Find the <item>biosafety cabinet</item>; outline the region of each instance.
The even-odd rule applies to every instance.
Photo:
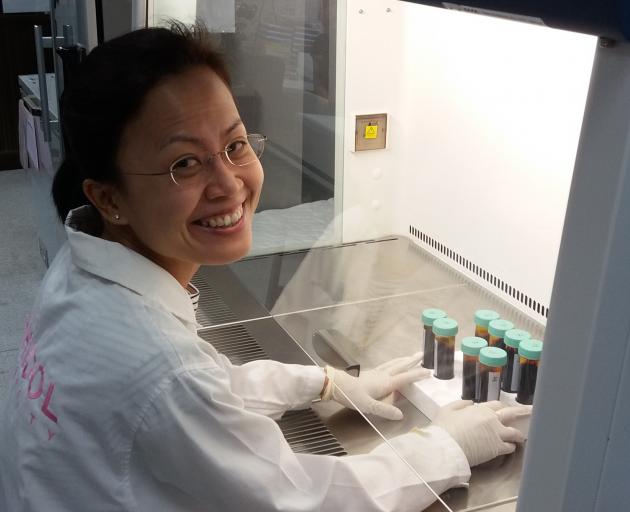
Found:
[[[412,2],[388,0],[205,0],[129,2],[51,2],[51,16],[59,33],[73,11],[88,19],[84,47],[135,27],[159,25],[169,18],[204,21],[227,56],[239,109],[249,131],[267,134],[264,192],[254,222],[254,245],[250,257],[227,267],[202,268],[193,282],[201,290],[198,313],[200,335],[238,363],[265,357],[286,361],[367,369],[394,357],[413,353],[422,347],[421,311],[430,307],[443,309],[460,324],[456,344],[473,333],[474,310],[489,308],[545,342],[532,416],[524,449],[473,470],[470,488],[445,492],[429,510],[624,511],[630,502],[630,313],[630,43],[630,3],[623,1],[523,1]],[[440,387],[420,393],[413,385],[394,398],[406,416],[400,423],[365,417],[329,403],[315,403],[310,411],[286,415],[279,423],[294,450],[336,455],[363,453],[411,428],[428,424],[435,411],[427,395],[453,397]],[[57,143],[51,160],[58,162],[64,149]]]

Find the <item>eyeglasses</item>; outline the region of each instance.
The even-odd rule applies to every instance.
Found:
[[[147,173],[124,172],[121,174],[143,176],[157,176],[170,174],[172,181],[180,187],[192,187],[202,184],[207,178],[207,174],[203,171],[210,171],[212,162],[216,156],[223,156],[225,164],[241,167],[255,162],[262,156],[265,146],[266,136],[259,134],[248,134],[244,137],[238,138],[228,144],[223,150],[208,156],[206,160],[202,162],[198,157],[191,155],[180,158],[171,164],[168,171]]]

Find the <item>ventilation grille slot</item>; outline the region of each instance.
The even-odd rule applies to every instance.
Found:
[[[488,283],[500,290],[525,306],[537,314],[547,318],[549,311],[548,307],[526,295],[525,293],[472,262],[436,240],[430,237],[415,227],[410,226],[409,231],[411,235],[433,249],[466,269]]]
[[[213,325],[234,322],[238,321],[235,315],[218,293],[199,276],[194,276],[191,281],[199,290],[200,294],[196,316],[197,321],[201,326],[206,327]]]
[[[213,329],[199,333],[200,337],[212,344],[217,351],[227,356],[233,364],[240,365],[254,360],[269,359],[266,353],[244,327],[241,323]]]
[[[287,441],[295,453],[325,454],[339,456],[348,454],[312,409],[296,411],[287,411],[278,422],[279,425]]]
[[[311,409],[287,411],[278,422],[285,438],[292,449],[296,453],[323,454],[339,456],[347,454],[340,443],[328,429],[316,413]],[[250,361],[270,358],[241,323],[199,332],[200,337],[214,346],[216,350],[228,357],[232,364],[240,365]],[[203,293],[197,284],[193,283]]]

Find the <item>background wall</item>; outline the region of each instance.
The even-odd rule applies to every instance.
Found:
[[[132,0],[108,0],[102,3],[102,8],[104,36],[104,40],[106,41],[130,31],[132,27]]]
[[[18,81],[18,75],[37,73],[33,28],[35,24],[41,25],[45,35],[50,35],[50,25],[49,16],[42,12],[35,12],[21,13],[14,12],[8,14],[0,12],[0,170],[10,170],[20,167],[18,152],[19,141],[18,134],[18,103],[20,96]],[[50,72],[53,66],[52,57],[49,53],[45,56],[46,68]]]
[[[514,22],[394,1],[348,0],[347,9],[344,192],[344,242],[396,233],[411,236],[419,243],[518,306],[538,304],[537,314],[543,322],[549,301],[596,41],[594,37]],[[353,154],[355,114],[389,113],[388,149]]]

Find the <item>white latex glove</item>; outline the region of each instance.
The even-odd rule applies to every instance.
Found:
[[[322,400],[334,400],[349,408],[358,410],[366,414],[373,414],[391,420],[400,420],[403,416],[402,412],[396,407],[387,403],[383,400],[398,389],[408,384],[430,376],[432,371],[418,366],[423,354],[421,352],[416,354],[391,360],[372,369],[360,373],[359,377],[352,376],[343,371],[327,366],[326,368],[327,382],[322,393]]]
[[[432,424],[442,427],[449,433],[462,449],[471,467],[484,463],[498,456],[515,452],[516,444],[524,442],[525,438],[521,431],[505,425],[520,417],[531,415],[532,406],[524,405],[510,407],[496,401],[474,404],[469,400],[460,400],[442,407]]]

